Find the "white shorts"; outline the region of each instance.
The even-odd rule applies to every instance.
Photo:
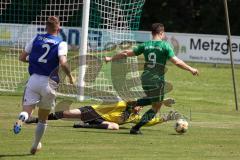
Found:
[[[34,74],[32,75],[31,75],[26,85],[26,86],[23,98],[23,105],[36,105],[40,108],[44,109],[49,110],[53,109],[55,106],[56,91],[55,90],[57,87],[57,83],[53,81],[52,83],[52,80],[50,85],[49,77],[35,74]]]

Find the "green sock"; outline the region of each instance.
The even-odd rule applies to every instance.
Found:
[[[153,109],[150,109],[146,112],[145,113],[142,117],[139,123],[136,124],[133,128],[137,130],[138,130],[144,125],[154,118],[156,114]]]

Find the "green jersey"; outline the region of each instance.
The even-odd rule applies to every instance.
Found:
[[[156,41],[152,40],[153,41],[148,41],[134,48],[133,52],[134,52],[136,56],[143,54],[144,54],[145,62],[149,63],[149,68],[153,68],[157,64],[165,65],[167,60],[174,56],[174,52],[172,47],[168,42],[159,40],[160,41]]]
[[[145,59],[144,70],[144,71],[141,77],[142,85],[143,88],[145,92],[148,97],[152,98],[152,102],[161,101],[163,100],[164,96],[164,89],[165,83],[164,81],[165,67],[167,60],[174,56],[174,52],[172,47],[171,46],[168,42],[159,40],[160,41],[148,41],[134,48],[133,51],[136,56],[143,54]]]
[[[160,41],[162,40],[157,41],[151,40],[153,41],[148,41],[134,48],[133,51],[136,56],[143,54],[145,59],[144,73],[150,72],[156,76],[163,77],[165,67],[166,63],[167,60],[175,56],[174,53],[172,46],[166,41]]]

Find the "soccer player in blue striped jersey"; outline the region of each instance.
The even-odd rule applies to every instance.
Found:
[[[34,141],[30,151],[34,155],[41,147],[41,143],[40,141],[46,129],[47,125],[46,121],[50,112],[51,108],[55,106],[55,90],[59,81],[57,70],[60,65],[63,70],[69,78],[69,82],[73,85],[73,77],[71,76],[69,68],[67,62],[67,51],[68,53],[67,43],[62,41],[58,36],[60,29],[60,22],[58,18],[54,16],[50,16],[46,23],[46,34],[38,34],[26,45],[25,49],[18,59],[21,61],[30,63],[28,69],[30,76],[26,85],[25,91],[23,97],[23,109],[19,116],[19,117],[14,126],[13,130],[15,134],[18,134],[21,130],[22,123],[28,119],[37,105],[39,107],[38,114],[39,121],[36,128]]]

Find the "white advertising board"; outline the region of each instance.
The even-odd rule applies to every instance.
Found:
[[[216,35],[196,34],[176,33],[172,33],[166,32],[167,40],[168,41],[173,45],[175,53],[178,57],[186,61],[196,62],[217,63],[225,63],[229,64],[230,62],[230,57],[228,48],[227,43],[227,36]],[[236,64],[240,64],[240,37],[238,36],[232,36],[232,47],[234,63]],[[143,42],[151,39],[151,33],[149,32],[140,31],[136,31],[135,34],[136,41],[141,42]]]
[[[167,32],[168,41],[170,41],[174,47],[175,52],[177,56],[184,60],[188,61],[197,62],[218,63],[230,63],[230,55],[227,44],[227,37],[225,36],[212,35],[190,34],[168,33]],[[234,63],[236,64],[240,64],[240,37],[233,36],[232,39],[232,47]]]
[[[228,49],[227,44],[226,36],[212,35],[194,34],[176,33],[172,33],[166,32],[167,40],[173,45],[176,55],[180,58],[186,61],[198,62],[215,63],[230,63],[230,57]],[[46,28],[43,26],[30,25],[12,24],[0,24],[0,46],[17,46],[23,48],[27,41],[29,41],[36,33],[43,32]],[[139,42],[143,42],[151,39],[151,35],[150,32],[138,31],[134,31],[132,35],[121,33],[111,36],[115,33],[111,33],[111,31],[91,29],[89,32],[89,47],[92,49],[104,48],[105,45],[109,42],[116,42],[115,39],[124,39],[129,40],[133,39]],[[70,48],[78,50],[81,38],[81,28],[73,27],[62,27],[60,35],[63,39],[68,42]],[[240,36],[232,36],[232,44],[234,63],[236,64],[240,64]]]

